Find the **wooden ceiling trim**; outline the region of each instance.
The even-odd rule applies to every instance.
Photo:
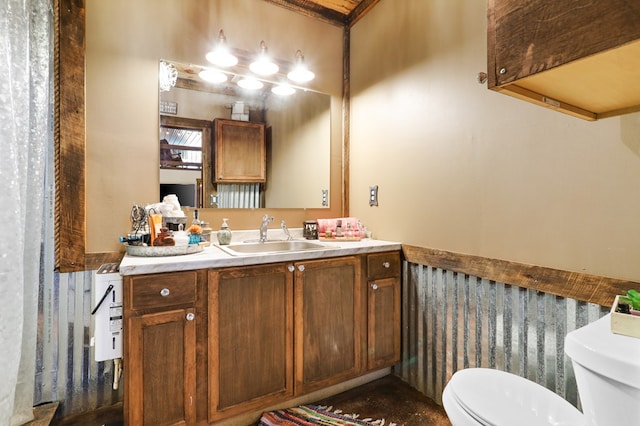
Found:
[[[346,24],[347,17],[342,13],[320,5],[312,1],[304,0],[264,0],[270,3],[283,7],[287,9],[322,21],[337,26],[344,27]]]
[[[373,8],[380,0],[361,0],[358,4],[350,13],[347,19],[347,24],[349,27],[353,26],[356,22]]]

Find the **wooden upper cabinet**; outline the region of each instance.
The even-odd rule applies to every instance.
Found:
[[[584,119],[591,120],[640,111],[640,85],[637,80],[640,67],[640,2],[624,0],[591,1],[501,0],[488,0],[488,88]]]
[[[214,128],[215,149],[214,158],[214,181],[218,183],[253,183],[266,181],[266,156],[265,125],[260,123],[223,119],[214,119]]]

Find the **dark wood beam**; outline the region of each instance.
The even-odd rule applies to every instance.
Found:
[[[54,5],[54,22],[57,36],[54,43],[55,105],[56,125],[54,130],[56,191],[55,198],[55,269],[60,272],[81,271],[85,269],[85,158],[85,106],[84,89],[85,73],[85,0],[55,0]]]
[[[413,263],[440,268],[519,287],[527,288],[563,297],[596,304],[603,306],[611,306],[616,295],[624,293],[629,289],[640,289],[640,283],[625,280],[555,269],[546,267],[488,258],[408,245],[403,245],[403,251],[406,261]]]

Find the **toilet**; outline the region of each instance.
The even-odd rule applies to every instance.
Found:
[[[543,386],[514,374],[487,368],[470,368],[456,372],[445,388],[442,397],[445,410],[453,426],[493,426],[584,425],[584,415],[567,401]]]
[[[593,426],[629,424],[629,407],[636,407],[640,398],[640,339],[613,334],[610,329],[610,314],[594,322],[567,334],[565,341],[565,352],[571,358],[583,412],[550,390],[536,383],[511,373],[485,368],[469,368],[456,372],[446,386],[442,395],[444,408],[453,426],[485,426],[582,425]]]

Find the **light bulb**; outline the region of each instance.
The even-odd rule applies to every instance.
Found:
[[[198,73],[199,77],[208,82],[213,83],[221,83],[227,81],[227,75],[219,70],[211,69],[204,69]]]
[[[218,66],[223,67],[230,67],[236,65],[238,62],[238,58],[231,53],[228,47],[225,36],[223,30],[220,30],[217,44],[215,48],[211,51],[206,54],[206,59],[211,63]]]
[[[255,90],[259,89],[263,87],[263,83],[256,79],[251,77],[245,77],[237,82],[238,86],[242,87],[242,88],[251,90]]]
[[[292,87],[286,84],[279,84],[281,85],[274,86],[271,90],[274,94],[282,96],[288,96],[294,94],[296,90]]]
[[[256,60],[249,65],[250,70],[259,75],[271,75],[277,73],[279,69],[278,65],[271,61],[267,53],[267,48],[265,42],[261,40],[260,47],[261,52]]]
[[[294,68],[291,72],[288,73],[287,77],[291,80],[295,82],[307,82],[312,80],[315,78],[315,74],[307,68],[304,62],[304,57],[301,51],[299,49],[296,53],[296,60]]]

